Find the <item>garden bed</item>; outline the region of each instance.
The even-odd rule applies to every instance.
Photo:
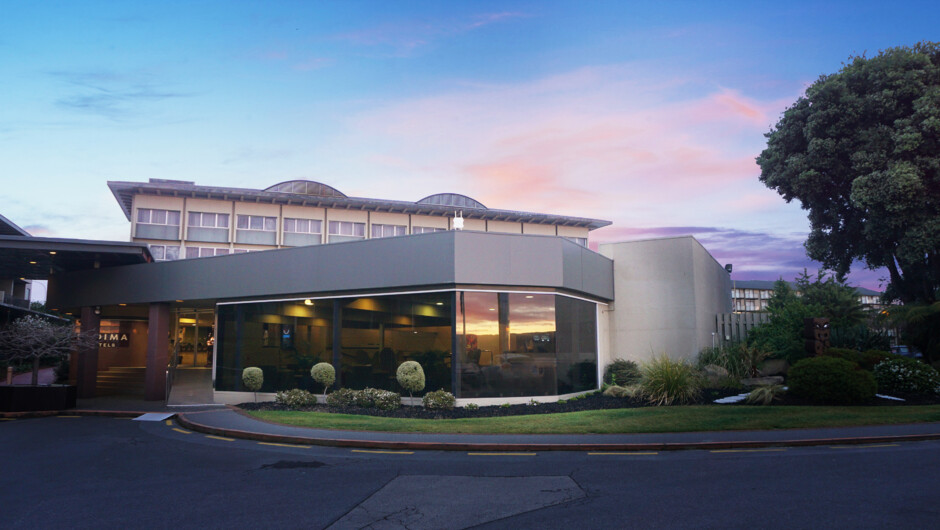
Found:
[[[529,404],[483,406],[473,409],[458,407],[452,410],[428,410],[419,406],[404,406],[395,410],[384,410],[351,406],[332,406],[323,404],[297,409],[292,409],[286,405],[273,402],[243,403],[236,406],[247,411],[284,411],[297,410],[314,412],[371,416],[393,418],[428,419],[461,419],[563,413],[596,410],[640,408],[653,406],[647,400],[632,398],[617,398],[604,396],[599,393],[591,393],[582,398],[568,400],[564,403],[552,402]],[[905,399],[901,401],[878,398],[859,406],[900,406],[940,404],[940,396],[896,396]],[[745,404],[744,400],[736,404],[713,404],[714,400],[739,394],[744,391],[733,389],[709,389],[702,392],[701,398],[692,405],[706,405],[718,407],[732,407]],[[784,394],[781,400],[774,403],[774,406],[814,406],[808,401]]]

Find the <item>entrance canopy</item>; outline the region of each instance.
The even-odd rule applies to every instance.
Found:
[[[89,240],[33,237],[9,235],[0,235],[0,278],[20,278],[26,280],[47,280],[51,275],[118,266],[146,263],[153,261],[146,244]]]

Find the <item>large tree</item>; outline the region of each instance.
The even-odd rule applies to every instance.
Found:
[[[891,48],[872,57],[854,56],[835,74],[821,76],[783,115],[767,136],[767,147],[758,158],[762,182],[782,195],[787,202],[797,198],[809,213],[811,231],[805,245],[809,257],[822,263],[842,278],[857,259],[872,269],[885,267],[889,274],[886,298],[908,304],[932,304],[938,300],[940,284],[940,44],[926,42],[910,47]],[[923,343],[923,348],[938,350],[937,336]],[[931,327],[940,333],[938,322],[930,322]]]

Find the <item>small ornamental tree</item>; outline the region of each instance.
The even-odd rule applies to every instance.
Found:
[[[61,324],[51,322],[40,317],[29,315],[16,320],[0,331],[0,356],[6,360],[24,360],[32,362],[32,385],[38,385],[38,373],[42,362],[49,362],[62,359],[74,349],[81,349],[94,346],[97,341],[97,331],[76,332],[70,323]]]
[[[255,402],[257,402],[257,391],[260,390],[263,384],[263,371],[258,367],[248,367],[243,370],[242,377],[242,381],[245,387],[250,391],[254,392]]]
[[[396,373],[397,381],[403,388],[409,392],[409,397],[413,399],[413,393],[423,390],[425,386],[425,374],[420,364],[415,361],[404,361],[398,368]]]
[[[327,389],[335,383],[335,369],[330,363],[322,362],[313,366],[310,373],[314,381],[322,385],[324,389],[322,394],[325,400]]]

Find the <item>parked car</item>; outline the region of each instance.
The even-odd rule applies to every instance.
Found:
[[[892,353],[898,354],[904,356],[916,358],[922,358],[923,356],[921,352],[915,348],[907,345],[898,345],[896,346],[892,346]]]

